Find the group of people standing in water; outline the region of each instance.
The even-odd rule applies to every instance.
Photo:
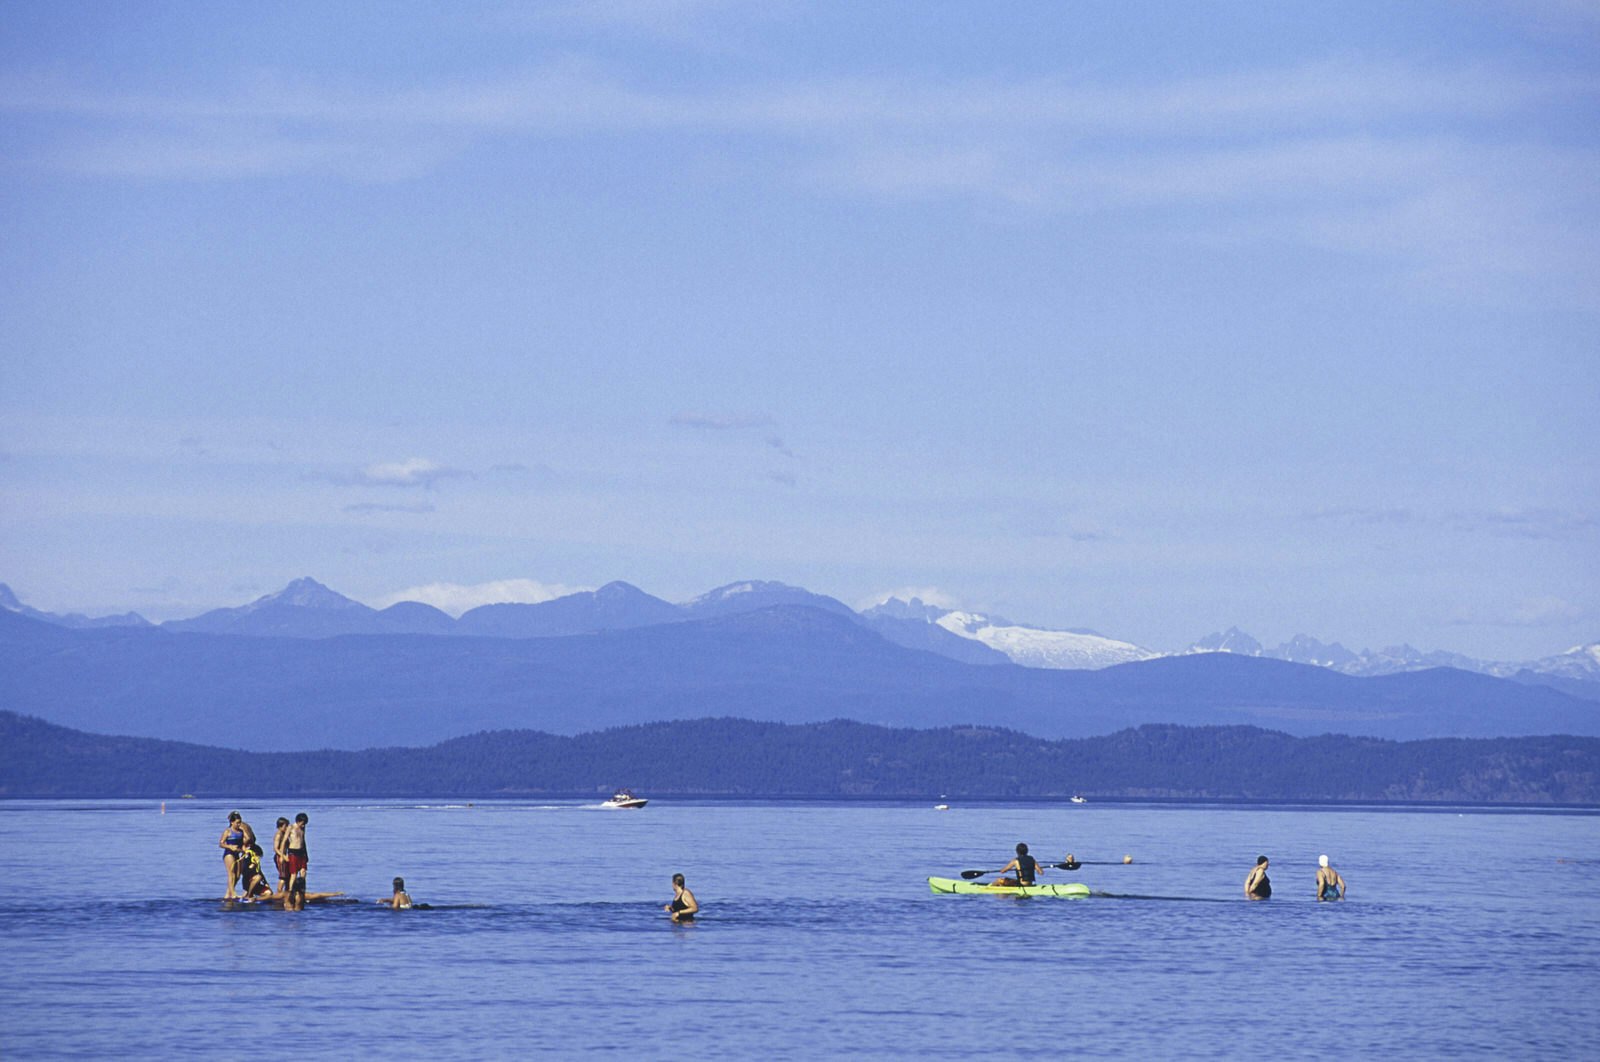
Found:
[[[1329,857],[1325,853],[1318,858],[1319,867],[1316,880],[1318,902],[1341,900],[1345,899],[1346,884],[1340,873],[1330,865]],[[1266,899],[1272,895],[1272,887],[1268,874],[1269,858],[1262,854],[1245,879],[1244,892],[1246,897],[1253,900]]]
[[[223,899],[252,901],[281,900],[286,910],[299,910],[305,907],[308,858],[306,830],[310,818],[302,811],[292,820],[280,816],[273,839],[273,854],[278,877],[276,890],[268,881],[262,867],[263,851],[252,828],[238,811],[231,811],[218,843],[222,850],[227,877],[227,891]],[[664,907],[674,922],[691,922],[700,908],[681,873],[672,876],[673,900]],[[414,905],[402,878],[395,877],[391,897],[376,902],[400,910],[428,904]]]
[[[278,820],[272,844],[277,880],[276,890],[267,879],[262,864],[264,854],[253,830],[238,811],[232,811],[218,843],[222,850],[227,878],[226,900],[258,900],[281,899],[286,909],[299,910],[305,906],[308,857],[306,830],[309,820],[305,812],[298,813],[292,821],[282,816]]]

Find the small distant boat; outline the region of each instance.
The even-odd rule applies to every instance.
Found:
[[[611,808],[634,809],[643,808],[648,802],[647,798],[641,798],[636,796],[629,790],[625,788],[617,790],[611,798],[603,803],[602,807]]]
[[[950,805],[943,803],[934,805],[934,810],[945,811],[950,810]]]
[[[1086,798],[1080,795],[1074,795],[1070,798],[1072,803],[1077,804],[1083,804],[1087,803]]]

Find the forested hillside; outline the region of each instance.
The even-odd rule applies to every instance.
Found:
[[[1048,741],[997,728],[893,729],[843,721],[796,725],[716,718],[631,726],[566,737],[531,731],[485,732],[426,747],[302,753],[252,753],[158,740],[86,734],[0,711],[0,797],[127,797],[314,795],[512,796],[605,793],[624,783],[652,796],[707,795],[850,797],[1045,798],[1081,793],[1094,798],[1209,798],[1272,801],[1326,800],[1600,803],[1600,739],[1564,737],[1395,741],[1341,736],[1302,738],[1252,727],[1145,726],[1095,738]]]

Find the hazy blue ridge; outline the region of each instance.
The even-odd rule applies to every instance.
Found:
[[[705,719],[645,724],[565,737],[527,730],[478,733],[427,747],[285,753],[252,753],[185,743],[88,734],[0,711],[0,797],[211,797],[252,794],[461,796],[526,793],[567,794],[602,792],[625,783],[647,794],[848,797],[1059,797],[1082,792],[1096,797],[1197,798],[1269,800],[1383,800],[1582,804],[1600,802],[1600,739],[1559,736],[1399,742],[1339,736],[1300,738],[1258,728],[1145,726],[1095,738],[1048,741],[993,727],[883,728],[841,720],[792,726],[735,719]]]
[[[974,723],[1015,729],[1049,738],[1090,737],[1144,724],[1257,725],[1302,736],[1342,733],[1394,739],[1520,736],[1559,733],[1600,736],[1600,702],[1575,698],[1551,688],[1442,669],[1371,678],[1348,677],[1323,668],[1227,654],[1168,657],[1091,672],[976,666],[892,644],[847,616],[789,605],[718,618],[567,637],[509,639],[387,635],[310,639],[212,635],[143,628],[74,630],[0,613],[0,707],[84,730],[270,751],[428,744],[478,730],[535,729],[562,734],[665,720],[726,716],[792,724],[845,718],[880,725],[921,728]]]

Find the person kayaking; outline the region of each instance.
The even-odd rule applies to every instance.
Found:
[[[224,851],[224,860],[227,877],[227,890],[224,899],[235,899],[240,869],[239,862],[247,845],[254,843],[256,839],[252,829],[243,820],[239,811],[231,811],[228,816],[228,824],[219,839],[219,847]]]
[[[288,818],[280,816],[277,820],[275,833],[273,839],[274,864],[277,872],[277,891],[281,893],[286,891],[288,878],[285,868],[286,839],[290,823]]]
[[[284,904],[286,910],[302,910],[306,902],[306,876],[308,865],[308,852],[305,832],[309,819],[306,813],[300,812],[286,831],[286,844],[285,869],[290,873]]]
[[[404,879],[400,877],[395,877],[392,884],[394,894],[388,899],[381,899],[375,902],[381,905],[387,905],[396,910],[410,909],[414,904],[405,889]]]
[[[1317,897],[1319,902],[1345,899],[1346,884],[1341,875],[1330,866],[1329,857],[1325,853],[1318,858],[1319,868],[1317,875]]]
[[[258,844],[250,843],[239,858],[241,895],[245,900],[268,899],[274,895],[273,890],[264,873],[262,861],[263,852]]]
[[[671,880],[674,891],[673,901],[663,906],[663,910],[669,912],[673,922],[693,922],[700,907],[693,893],[686,888],[684,874],[675,872]]]
[[[1272,890],[1270,880],[1267,873],[1269,861],[1267,856],[1261,855],[1245,880],[1244,891],[1247,898],[1253,900],[1270,898]]]
[[[1039,871],[1039,866],[1034,858],[1030,856],[1027,844],[1018,842],[1015,849],[1016,857],[997,873],[1003,876],[991,884],[1008,887],[1030,886],[1036,883]]]

